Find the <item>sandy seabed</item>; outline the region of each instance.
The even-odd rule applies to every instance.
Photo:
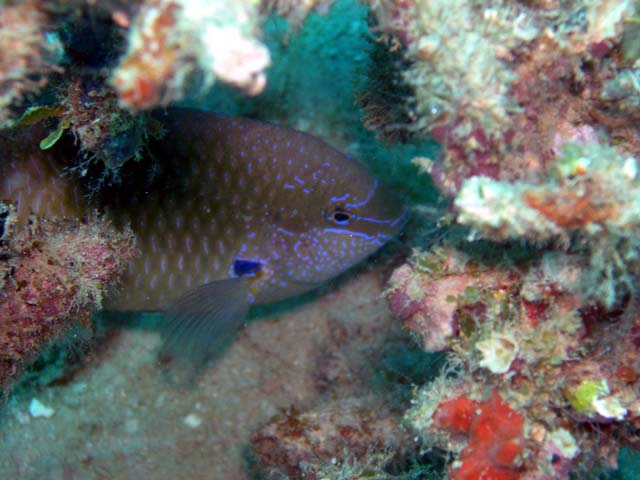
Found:
[[[39,391],[21,391],[9,400],[0,419],[0,478],[7,479],[191,479],[240,480],[253,478],[250,443],[251,434],[276,415],[291,407],[303,410],[342,396],[365,395],[369,389],[366,378],[347,378],[374,369],[380,345],[390,338],[408,340],[388,313],[385,301],[380,298],[385,276],[380,267],[368,267],[307,302],[249,323],[226,353],[204,372],[192,388],[179,388],[170,384],[156,361],[160,335],[151,330],[131,328],[118,330],[90,356],[88,363],[65,385],[47,387]],[[29,406],[34,397],[55,412],[50,418],[31,416]],[[337,370],[329,374],[333,381],[327,383],[326,358],[330,355]]]

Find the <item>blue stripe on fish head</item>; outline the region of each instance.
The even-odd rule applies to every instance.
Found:
[[[278,227],[280,245],[286,245],[286,251],[276,253],[282,260],[277,275],[290,282],[307,284],[313,286],[320,284],[344,271],[368,256],[389,241],[405,224],[406,208],[392,193],[355,160],[337,152],[322,162],[323,176],[316,179],[313,190],[303,202],[298,201],[295,205],[298,212],[297,225],[304,225],[302,229],[283,224]],[[301,184],[291,186],[293,190],[303,188]]]

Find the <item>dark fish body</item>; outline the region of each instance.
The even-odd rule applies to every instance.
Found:
[[[311,135],[265,123],[198,112],[174,110],[161,118],[166,133],[156,154],[171,173],[160,173],[163,180],[151,193],[128,207],[118,221],[130,221],[143,254],[131,264],[120,295],[111,306],[121,309],[163,309],[182,294],[199,285],[228,278],[246,277],[251,303],[268,303],[297,295],[318,286],[353,265],[386,243],[403,224],[404,210],[361,165]]]
[[[130,224],[136,234],[141,255],[130,264],[118,295],[105,307],[118,310],[165,310],[167,349],[171,354],[187,351],[195,362],[200,362],[211,348],[231,335],[242,321],[250,305],[269,303],[291,297],[313,289],[362,260],[387,242],[403,226],[406,210],[362,165],[316,138],[294,130],[252,120],[228,117],[190,110],[170,110],[157,116],[166,134],[149,148],[160,168],[153,181],[141,180],[135,189],[106,191],[103,203],[115,224]],[[9,188],[16,194],[19,180],[8,180]]]

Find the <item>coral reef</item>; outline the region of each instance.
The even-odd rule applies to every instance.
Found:
[[[53,73],[66,73],[68,78],[56,78],[54,84],[73,84],[79,75],[108,73],[122,107],[134,112],[168,104],[208,90],[216,79],[237,88],[249,96],[255,96],[264,90],[266,83],[266,70],[271,62],[269,51],[260,38],[263,24],[272,12],[288,19],[292,31],[298,29],[312,10],[326,15],[335,0],[254,0],[244,0],[236,2],[192,0],[151,0],[94,2],[45,0],[12,0],[2,4],[0,45],[4,53],[0,65],[0,126],[10,126],[19,113],[26,95],[36,96],[48,83]],[[64,91],[56,86],[45,91],[45,96],[55,90]]]
[[[119,108],[116,93],[102,82],[94,82],[81,79],[70,85],[62,100],[64,109],[60,116],[59,125],[68,124],[70,129],[78,143],[80,152],[87,161],[74,165],[74,169],[84,176],[91,162],[100,162],[103,169],[102,179],[117,179],[120,168],[128,160],[140,160],[147,137],[160,135],[159,127],[154,131],[147,116],[143,114],[133,115]]]
[[[157,130],[140,111],[166,105],[184,98],[188,94],[192,97],[204,94],[216,79],[236,87],[247,95],[256,95],[264,89],[266,82],[265,69],[271,64],[269,51],[258,38],[267,11],[275,9],[301,23],[308,11],[321,6],[299,2],[262,5],[256,1],[228,2],[191,1],[89,2],[66,2],[30,0],[6,2],[2,5],[0,45],[4,52],[0,64],[0,129],[45,121],[52,130],[42,140],[42,149],[49,148],[68,131],[74,134],[83,155],[78,164],[68,166],[85,175],[91,163],[102,163],[102,172],[97,174],[96,190],[106,181],[117,180],[120,167],[129,159],[138,158],[148,136],[158,134]]]
[[[588,257],[554,252],[542,253],[538,259],[512,262],[483,259],[448,245],[429,253],[416,252],[412,260],[395,271],[386,294],[391,309],[430,351],[450,350],[449,365],[440,378],[418,390],[405,419],[424,441],[423,448],[440,448],[454,452],[456,459],[449,468],[450,478],[544,478],[568,478],[569,471],[602,462],[613,466],[620,447],[626,445],[638,446],[637,424],[640,413],[640,358],[637,354],[640,313],[636,300],[627,299],[625,304],[609,308],[581,294],[579,279],[589,267]]]
[[[131,25],[128,42],[128,51],[113,72],[111,80],[117,91],[122,105],[133,110],[141,110],[167,104],[182,98],[187,88],[193,86],[195,72],[201,75],[199,88],[208,89],[216,78],[242,89],[249,95],[256,95],[264,89],[266,78],[264,71],[270,64],[270,56],[266,47],[254,37],[258,29],[258,2],[246,1],[229,3],[221,1],[150,0],[144,2]]]
[[[386,294],[391,309],[428,351],[449,351],[449,365],[438,380],[419,389],[406,419],[422,439],[424,448],[444,449],[455,456],[449,467],[449,478],[564,478],[597,464],[614,466],[620,446],[638,446],[637,429],[640,403],[639,358],[636,344],[640,318],[637,283],[640,230],[637,224],[639,131],[637,91],[637,2],[621,0],[572,3],[459,1],[455,5],[417,0],[409,2],[371,2],[381,30],[404,54],[411,66],[402,77],[412,91],[405,104],[409,121],[396,128],[432,137],[443,147],[440,158],[415,157],[414,163],[430,175],[444,194],[452,198],[450,217],[466,228],[466,241],[449,241],[429,252],[422,247],[392,275]],[[502,414],[484,428],[486,407]],[[514,243],[527,245],[525,256],[514,255]]]
[[[15,7],[5,6],[1,8],[25,8],[19,19],[8,14],[1,17],[12,22],[1,30],[9,38],[17,37],[12,43],[4,45],[8,54],[2,57],[6,64],[0,65],[0,74],[10,77],[3,84],[3,91],[15,97],[10,107],[2,107],[5,114],[0,128],[14,128],[7,136],[21,136],[26,127],[39,123],[50,129],[39,140],[41,150],[49,149],[61,139],[67,131],[72,133],[81,153],[76,163],[69,162],[66,167],[85,176],[91,163],[98,164],[96,188],[106,180],[111,181],[117,178],[119,168],[129,159],[138,158],[147,136],[155,134],[144,115],[134,115],[120,108],[114,90],[105,83],[107,73],[106,67],[115,55],[113,51],[118,48],[116,26],[111,16],[121,11],[115,2],[103,2],[92,9],[81,2],[62,2],[15,2]],[[39,50],[32,48],[34,59],[14,58],[19,54],[24,55],[31,42],[37,42]],[[10,61],[25,68],[11,69]],[[30,92],[30,96],[18,95],[17,92]],[[85,23],[89,16],[92,22],[89,26]],[[35,37],[29,28],[41,35]],[[40,65],[41,72],[35,71],[36,65]]]
[[[260,1],[245,0],[236,2],[189,0],[154,0],[130,2],[118,1],[100,2],[29,0],[7,2],[2,5],[0,45],[5,53],[0,62],[0,128],[29,125],[38,122],[45,122],[51,130],[41,141],[42,149],[51,148],[68,130],[79,143],[82,158],[69,168],[83,176],[99,165],[94,182],[94,190],[118,180],[119,170],[126,161],[139,158],[148,137],[158,135],[161,130],[140,111],[191,98],[201,98],[217,80],[237,88],[246,96],[256,96],[265,89],[266,71],[271,62],[270,52],[260,39],[264,22],[274,12],[287,18],[292,29],[298,29],[311,11],[327,13],[333,1]]]
[[[71,220],[61,220],[32,216],[23,228],[19,228],[15,206],[2,203],[0,207],[0,220],[2,224],[0,242],[0,347],[0,388],[6,390],[19,373],[53,339],[61,337],[69,327],[79,322],[87,324],[93,309],[100,308],[103,297],[115,285],[118,276],[135,253],[134,241],[130,232],[117,232],[103,220],[92,218],[85,223]]]
[[[453,9],[448,2],[371,2],[381,30],[393,38],[411,67],[403,73],[404,81],[414,92],[405,100],[409,124],[398,123],[397,128],[433,136],[443,148],[442,159],[421,158],[416,160],[434,179],[446,194],[456,195],[465,179],[478,175],[505,181],[528,179],[537,182],[558,155],[564,143],[595,139],[602,133],[613,139],[621,151],[635,153],[636,128],[621,119],[638,117],[633,98],[634,59],[623,59],[618,53],[623,31],[635,12],[635,5],[632,1],[575,2],[570,5],[545,3],[461,1]],[[609,15],[598,15],[599,10],[608,11]]]
[[[409,432],[402,427],[402,415],[410,393],[408,387],[411,382],[423,381],[424,372],[434,371],[437,362],[417,349],[410,347],[405,336],[387,310],[383,299],[367,300],[363,298],[357,300],[353,310],[356,314],[340,313],[327,321],[328,334],[311,359],[311,373],[316,391],[321,394],[321,401],[307,409],[291,408],[271,418],[252,437],[251,442],[257,470],[268,478],[307,478],[348,479],[360,472],[370,475],[376,470],[379,479],[385,478],[390,465],[403,464],[407,458],[413,456],[413,441]],[[352,292],[343,290],[331,301],[344,302],[353,301]],[[367,295],[374,295],[383,285],[377,282],[368,285]]]
[[[636,227],[635,219],[637,131],[627,121],[637,117],[634,60],[621,61],[618,48],[625,20],[635,13],[632,2],[577,3],[558,9],[545,3],[459,2],[454,5],[432,2],[370,2],[389,47],[403,50],[410,67],[403,74],[403,84],[414,90],[405,112],[383,108],[399,96],[364,95],[365,123],[390,140],[405,140],[408,134],[434,136],[444,148],[441,160],[416,159],[416,163],[428,170],[445,193],[456,197],[453,203],[458,222],[472,226],[471,237],[528,240],[550,251],[532,252],[535,261],[496,264],[473,259],[461,251],[445,248],[430,256],[421,252],[393,275],[388,292],[391,308],[419,338],[428,351],[452,350],[455,356],[438,398],[416,396],[416,405],[431,401],[431,415],[441,404],[458,401],[470,408],[460,415],[469,421],[463,426],[413,424],[428,446],[436,446],[460,455],[449,471],[454,478],[484,474],[499,478],[568,474],[571,468],[604,459],[610,461],[621,444],[635,444],[630,425],[636,416],[634,380],[624,387],[609,377],[620,368],[632,379],[637,374],[630,344],[614,339],[607,327],[615,323],[623,332],[635,329]],[[270,459],[262,447],[265,432],[282,431],[283,422],[327,414],[321,409],[275,420],[254,437],[263,468],[282,468],[294,477],[303,475],[303,460],[319,453],[302,449],[315,429],[297,431],[296,440],[267,435],[287,453]],[[332,354],[321,370],[323,386],[341,377],[339,354]],[[595,447],[593,424],[607,425],[607,435]],[[507,422],[490,423],[488,411],[501,411]],[[393,90],[393,76],[370,83]],[[596,356],[605,369],[586,376]],[[620,365],[620,357],[629,357],[633,366]],[[457,436],[457,447],[452,449],[451,435]],[[359,378],[363,372],[347,372]]]

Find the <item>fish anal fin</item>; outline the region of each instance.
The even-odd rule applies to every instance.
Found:
[[[237,278],[230,278],[208,283],[195,288],[180,297],[165,311],[162,330],[163,344],[160,355],[165,358],[169,357],[180,363],[187,362],[196,369],[202,367],[209,357],[219,354],[232,340],[244,321],[250,306],[248,287],[245,279]]]

